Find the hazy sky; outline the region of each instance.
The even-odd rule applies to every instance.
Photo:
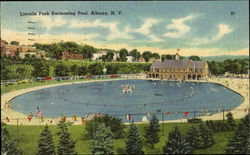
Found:
[[[248,1],[192,1],[194,2],[176,1],[114,1],[106,2],[91,1],[83,2],[74,1],[72,2],[1,2],[1,38],[8,41],[16,40],[23,44],[33,44],[34,42],[47,43],[63,41],[74,41],[78,43],[87,44],[100,48],[120,49],[125,47],[129,50],[135,48],[142,52],[148,50],[165,54],[171,54],[176,53],[176,48],[180,49],[180,54],[186,56],[195,54],[200,56],[213,55],[248,55],[249,47],[249,12]],[[71,12],[71,15],[52,15],[52,11],[57,12]],[[107,12],[107,15],[95,15],[91,14],[92,11]],[[37,16],[20,16],[25,13],[37,13]],[[39,12],[47,12],[48,10],[49,15],[39,15]],[[110,15],[113,10],[116,15]],[[78,14],[79,10],[82,14]]]

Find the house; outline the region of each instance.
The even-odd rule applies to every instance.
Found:
[[[83,54],[79,54],[73,53],[67,51],[63,51],[65,52],[62,52],[59,58],[62,59],[83,59]]]
[[[145,59],[141,57],[138,59],[138,62],[145,62]]]
[[[113,61],[117,61],[117,60],[120,56],[119,57],[119,53],[115,53],[114,51]]]
[[[127,56],[126,59],[127,57],[127,62],[133,62],[134,58],[133,56]]]
[[[197,80],[206,79],[209,73],[208,65],[206,61],[193,61],[188,59],[180,60],[179,54],[177,52],[175,59],[176,60],[168,60],[160,61],[156,61],[151,65],[150,70],[151,71],[147,72],[147,77],[154,78],[159,78],[171,80],[186,80],[190,79]]]
[[[107,55],[108,51],[98,51],[98,52],[93,54],[92,59],[93,60],[97,60],[101,59],[102,56]]]

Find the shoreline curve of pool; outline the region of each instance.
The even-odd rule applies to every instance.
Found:
[[[127,122],[126,117],[127,114],[131,114],[132,119],[136,122],[148,121],[150,117],[154,112],[160,120],[174,120],[184,118],[190,118],[204,114],[214,114],[223,109],[233,109],[239,106],[241,103],[242,96],[239,94],[221,85],[213,83],[198,82],[190,82],[182,83],[170,81],[162,81],[150,82],[147,80],[114,80],[110,81],[97,81],[85,83],[80,83],[53,87],[36,90],[17,96],[11,100],[13,109],[27,116],[31,112],[35,112],[37,105],[45,117],[78,116],[84,116],[90,113],[103,113],[119,117],[125,122]],[[123,93],[122,87],[126,85],[133,86],[132,93]],[[169,111],[168,115],[165,114]]]

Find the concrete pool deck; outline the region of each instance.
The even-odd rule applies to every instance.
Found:
[[[44,120],[42,123],[38,118],[34,117],[31,121],[28,121],[28,115],[25,115],[12,109],[7,108],[3,105],[7,102],[18,96],[31,91],[47,88],[65,85],[74,84],[86,83],[93,82],[100,82],[118,80],[127,80],[125,79],[109,79],[107,80],[100,80],[72,82],[56,84],[51,84],[47,85],[28,88],[14,91],[1,95],[1,121],[11,125],[21,124],[24,125],[43,125],[47,124],[50,125],[55,125],[62,118],[44,118]],[[233,112],[233,117],[237,119],[243,118],[248,112],[249,106],[249,79],[242,79],[220,78],[212,78],[205,81],[189,81],[192,82],[204,82],[215,83],[220,84],[234,91],[239,94],[244,98],[243,102],[239,106],[234,109],[231,110],[232,114]],[[204,116],[198,117],[204,120],[222,120],[223,118],[223,112],[219,112],[221,113],[217,113],[210,116]],[[77,117],[77,121],[73,121],[73,117],[67,117],[66,120],[74,123],[74,125],[81,124],[82,124],[82,121],[80,117]],[[187,119],[180,119],[176,120],[164,121],[166,123],[183,122],[187,122]],[[133,77],[127,79],[142,79],[149,80],[143,77]],[[225,120],[227,112],[224,112]],[[8,117],[9,121],[5,118]],[[144,123],[146,122],[142,122],[140,123]],[[247,109],[246,111],[244,110]]]

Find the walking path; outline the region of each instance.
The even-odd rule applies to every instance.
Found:
[[[14,125],[18,124],[29,125],[38,125],[53,124],[57,124],[57,122],[62,119],[60,118],[44,118],[44,122],[39,119],[35,117],[30,121],[28,120],[28,116],[9,108],[5,108],[6,103],[15,97],[28,92],[40,89],[48,88],[58,86],[73,84],[74,84],[93,82],[111,81],[116,80],[125,80],[123,79],[111,79],[109,80],[88,81],[76,82],[64,83],[41,86],[29,88],[18,90],[1,95],[1,121],[2,121],[8,124]],[[231,112],[233,113],[233,117],[237,119],[242,118],[247,114],[248,110],[245,113],[245,109],[249,109],[249,79],[241,79],[221,78],[213,78],[206,81],[198,81],[198,82],[208,82],[220,84],[242,95],[244,99],[242,103],[242,104],[237,107],[232,111]],[[210,116],[201,116],[200,118],[204,120],[222,120],[223,118],[223,112],[219,112],[221,113],[217,113]],[[166,122],[187,122],[187,119],[178,119],[180,120],[163,121]],[[82,119],[79,117],[77,117],[75,122],[74,120],[74,124],[82,124]],[[70,121],[73,122],[73,117],[69,117],[65,119]],[[139,79],[145,79],[145,77],[134,77],[132,78]],[[224,115],[225,117],[227,112],[225,112]],[[192,82],[197,82],[196,80]]]

